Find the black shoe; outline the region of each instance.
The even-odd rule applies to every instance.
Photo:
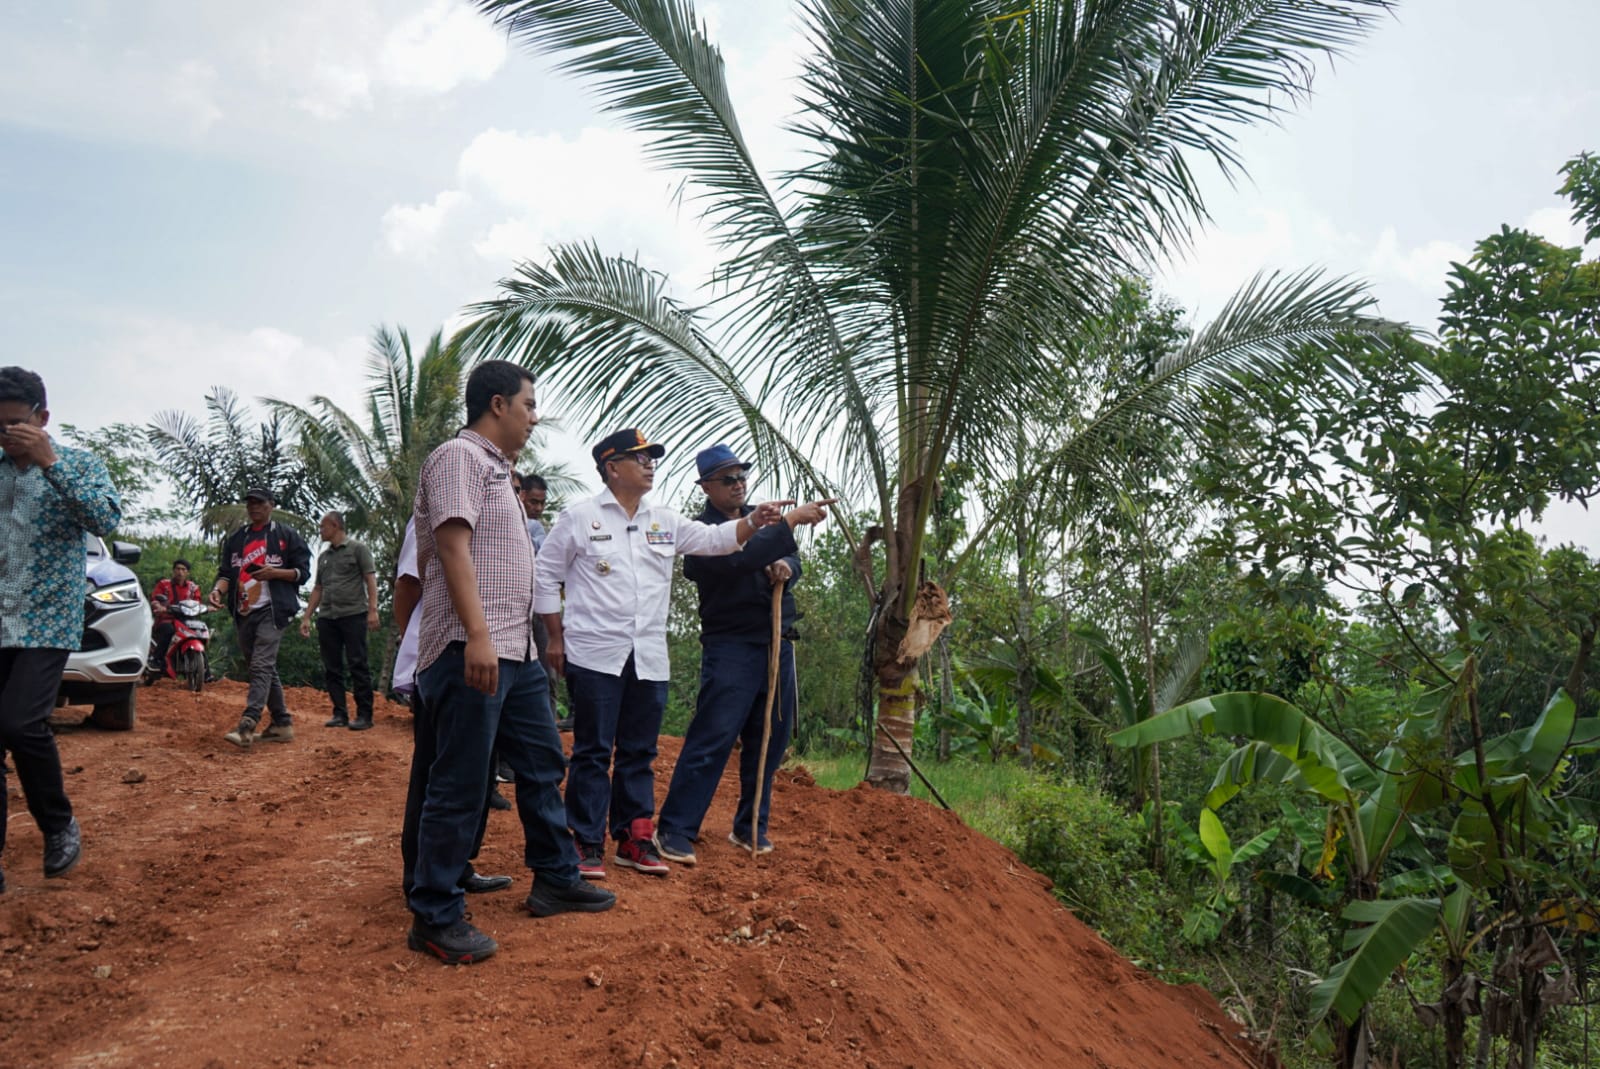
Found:
[[[447,964],[470,964],[487,959],[498,950],[498,943],[476,928],[464,916],[446,927],[434,927],[416,919],[408,935],[408,947],[415,951],[431,954]]]
[[[525,906],[534,917],[546,917],[566,912],[600,912],[608,910],[615,904],[616,898],[613,893],[580,880],[569,886],[558,886],[543,880],[536,879],[532,890],[525,900]]]
[[[347,728],[351,725],[346,715],[335,714],[332,718],[325,723],[323,727],[330,728]]]
[[[45,846],[43,860],[44,874],[46,878],[54,878],[66,875],[77,865],[81,857],[81,833],[79,824],[74,816],[64,831],[50,834],[45,837]]]
[[[350,730],[357,731],[363,731],[373,728],[373,722],[370,716],[364,717],[359,716],[348,725]]]
[[[568,716],[557,720],[556,725],[559,732],[570,732],[574,730],[574,724],[572,716]]]
[[[514,782],[514,775],[509,765],[502,761],[498,764],[496,774],[497,782],[504,784]]]
[[[460,886],[463,891],[470,894],[480,894],[494,892],[510,887],[514,882],[512,877],[504,875],[492,876],[485,876],[474,872],[461,882]]]
[[[498,792],[498,790],[490,794],[488,801],[489,807],[494,810],[509,810],[513,808],[512,803]]]

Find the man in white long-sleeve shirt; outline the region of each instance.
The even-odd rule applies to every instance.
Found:
[[[666,451],[633,428],[603,438],[591,451],[606,489],[564,511],[545,540],[536,569],[534,608],[548,627],[547,661],[553,674],[567,678],[573,713],[573,750],[566,788],[566,814],[578,845],[580,874],[589,879],[603,878],[606,833],[618,841],[617,864],[661,876],[668,870],[653,844],[653,767],[669,678],[666,626],[674,557],[681,554],[715,556],[733,552],[761,527],[781,519],[784,502],[767,502],[735,523],[709,526],[647,501],[644,496],[653,485],[655,463]],[[566,598],[565,616],[561,615],[563,584]]]

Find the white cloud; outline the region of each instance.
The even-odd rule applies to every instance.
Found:
[[[303,404],[313,394],[328,396],[348,411],[358,411],[366,385],[365,364],[369,340],[358,335],[321,343],[269,324],[245,328],[137,312],[108,314],[104,319],[105,340],[65,359],[67,366],[47,377],[59,419],[88,426],[120,420],[144,424],[158,412],[176,409],[198,416],[203,413],[204,395],[214,386],[227,387],[248,403],[266,395]]]
[[[1257,206],[1244,213],[1244,218],[1228,226],[1216,226],[1197,235],[1187,257],[1162,264],[1156,274],[1157,288],[1175,298],[1199,318],[1214,315],[1235,292],[1258,272],[1272,267],[1296,266],[1296,230],[1292,215],[1282,208]]]
[[[168,98],[179,115],[187,116],[190,131],[195,134],[202,134],[223,117],[223,111],[215,100],[219,80],[217,70],[211,64],[195,60],[188,60],[178,65],[170,77],[168,85]]]
[[[489,79],[504,67],[508,51],[505,36],[464,0],[278,0],[246,9],[236,3],[96,4],[93,14],[62,4],[7,18],[6,33],[0,35],[0,120],[88,135],[153,141],[188,140],[225,130],[247,139],[307,115],[324,123],[347,121],[391,103],[401,105]]]
[[[449,0],[439,0],[391,30],[383,43],[377,67],[387,85],[423,93],[445,93],[464,83],[486,81],[504,64],[507,52],[506,37],[487,20],[465,5]]]
[[[1367,270],[1374,275],[1398,278],[1417,288],[1434,292],[1442,292],[1452,263],[1466,261],[1471,255],[1470,249],[1451,241],[1436,239],[1408,248],[1402,248],[1395,227],[1383,228],[1374,247],[1367,257]]]
[[[439,193],[431,203],[409,205],[395,204],[386,211],[381,222],[382,237],[390,252],[402,258],[417,258],[435,251],[440,233],[448,218],[469,201],[468,195],[458,190],[446,190]]]
[[[1581,246],[1583,242],[1583,228],[1572,221],[1570,207],[1549,206],[1531,212],[1523,224],[1524,228],[1554,244],[1563,247]]]
[[[715,261],[692,207],[673,203],[673,178],[646,165],[638,136],[625,131],[590,126],[571,138],[559,133],[528,135],[496,129],[480,132],[463,152],[458,165],[459,182],[496,215],[485,219],[472,246],[480,257],[498,265],[542,256],[547,247],[560,242],[592,239],[605,251],[629,256],[637,252],[645,265],[667,272],[681,288],[702,283]]]
[[[316,118],[327,121],[339,119],[356,110],[364,110],[371,107],[370,79],[364,71],[358,68],[335,63],[308,64],[299,76],[304,85],[295,98],[296,106]]]

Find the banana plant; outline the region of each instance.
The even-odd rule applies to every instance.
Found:
[[[1196,832],[1181,824],[1177,825],[1179,836],[1187,847],[1190,860],[1199,861],[1213,879],[1213,889],[1204,901],[1196,903],[1186,916],[1183,931],[1185,940],[1197,945],[1210,942],[1219,934],[1224,923],[1237,904],[1235,868],[1262,855],[1284,830],[1279,826],[1270,826],[1236,849],[1215,810],[1206,807],[1200,811]]]
[[[1438,722],[1429,710],[1407,718],[1380,752],[1369,760],[1284,699],[1260,693],[1222,693],[1182,705],[1111,735],[1112,744],[1134,749],[1196,734],[1233,736],[1243,741],[1219,766],[1204,802],[1213,819],[1221,806],[1251,784],[1273,783],[1291,786],[1322,805],[1326,816],[1320,860],[1314,873],[1343,883],[1343,958],[1330,969],[1310,996],[1317,1021],[1333,1013],[1359,1035],[1367,1005],[1392,973],[1440,930],[1447,955],[1464,955],[1464,888],[1485,889],[1538,872],[1532,856],[1547,848],[1570,806],[1555,790],[1572,758],[1600,751],[1600,719],[1576,719],[1574,702],[1560,689],[1531,727],[1485,740],[1480,750],[1469,746],[1440,766],[1415,757]],[[1277,876],[1270,885],[1323,908],[1333,904],[1312,880]],[[1451,827],[1446,859],[1431,858],[1417,826],[1422,818]],[[1500,842],[1488,832],[1490,809],[1517,829],[1516,856],[1504,856]],[[1401,849],[1409,854],[1407,871],[1384,880],[1385,862]],[[1554,908],[1547,897],[1533,896],[1544,911]],[[1296,832],[1303,835],[1312,824],[1302,815]],[[1529,918],[1502,916],[1497,923],[1509,925]]]

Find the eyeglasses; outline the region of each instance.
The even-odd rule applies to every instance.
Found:
[[[7,435],[16,426],[30,422],[33,417],[38,411],[40,406],[37,404],[33,404],[30,409],[27,416],[16,420],[0,421],[0,435]]]
[[[714,485],[719,484],[725,487],[731,487],[747,483],[747,474],[740,473],[736,475],[729,475],[716,478],[710,478],[701,480],[702,485]]]
[[[612,459],[619,461],[625,459],[631,459],[637,462],[642,468],[649,469],[653,469],[656,464],[655,458],[649,456],[642,452],[631,452]]]

